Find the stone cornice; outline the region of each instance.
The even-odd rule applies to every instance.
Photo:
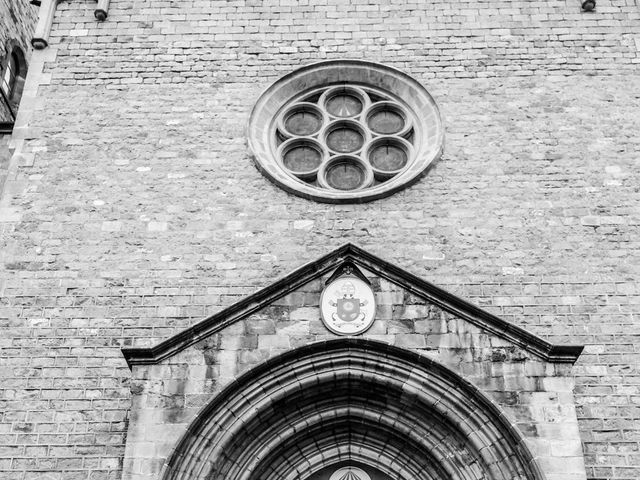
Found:
[[[42,0],[39,4],[39,17],[31,43],[36,50],[41,50],[47,48],[49,44],[49,39],[57,6],[61,0]],[[94,12],[95,18],[99,21],[105,21],[108,15],[108,12],[110,0],[98,0],[98,5]]]
[[[48,46],[49,38],[57,5],[60,0],[42,0],[39,9],[39,17],[31,43],[34,48],[38,50],[44,49]]]
[[[553,344],[470,303],[352,244],[348,243],[328,254],[295,270],[279,280],[221,311],[209,317],[153,347],[147,348],[123,348],[122,352],[129,366],[140,364],[155,364],[178,353],[196,343],[234,323],[247,317],[313,280],[322,276],[346,262],[350,262],[402,287],[413,294],[474,325],[520,347],[544,360],[555,363],[574,363],[584,348],[580,345],[559,345]]]

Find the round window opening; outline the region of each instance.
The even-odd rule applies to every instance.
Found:
[[[264,92],[253,109],[249,123],[249,143],[257,166],[268,178],[287,191],[312,200],[335,203],[366,202],[387,196],[417,181],[443,153],[444,133],[438,108],[432,97],[420,83],[396,69],[370,62],[337,60],[318,63],[301,68],[281,78]]]

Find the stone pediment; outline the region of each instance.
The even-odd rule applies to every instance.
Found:
[[[435,472],[430,479],[553,480],[584,480],[586,476],[573,400],[571,368],[583,347],[554,345],[350,243],[299,268],[265,288],[151,348],[129,348],[122,350],[132,370],[132,398],[123,480],[245,479],[285,478],[326,479],[347,461],[377,469],[376,478],[424,478],[411,472]],[[361,313],[370,319],[355,334],[328,320],[342,317],[337,303],[351,302],[358,316],[348,324],[358,323]],[[347,282],[355,293],[342,294]]]
[[[524,350],[544,361],[555,363],[574,363],[584,347],[577,345],[555,345],[460,298],[352,244],[348,243],[328,254],[297,269],[279,280],[153,347],[147,348],[122,348],[123,353],[129,366],[155,364],[173,356],[234,324],[250,317],[276,303],[284,297],[312,282],[326,277],[346,263],[350,263],[383,281],[391,282],[410,294],[462,321],[467,322],[485,333],[498,338],[514,347]]]

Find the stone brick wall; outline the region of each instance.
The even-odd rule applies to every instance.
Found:
[[[581,12],[579,0],[560,0],[483,2],[437,0],[426,3],[419,0],[384,1],[378,0],[303,2],[284,0],[257,1],[197,0],[166,3],[113,0],[109,10],[110,20],[97,26],[92,13],[95,5],[68,1],[60,5],[52,40],[60,46],[61,56],[55,76],[60,84],[117,84],[203,82],[245,83],[256,77],[276,77],[302,62],[338,57],[363,58],[411,68],[412,74],[424,77],[462,77],[525,76],[554,73],[617,73],[636,71],[638,63],[640,12],[636,1],[601,0],[593,13]]]
[[[420,353],[436,361],[470,382],[502,408],[509,421],[521,431],[527,448],[531,450],[548,480],[585,479],[572,393],[571,364],[548,362],[509,341],[448,312],[388,281],[365,272],[372,284],[376,299],[376,320],[370,329],[359,338],[384,343]],[[161,477],[160,473],[180,438],[189,430],[194,437],[198,436],[195,423],[207,422],[207,416],[194,417],[234,380],[258,365],[283,353],[318,342],[335,340],[341,338],[327,330],[320,318],[319,299],[327,277],[313,281],[255,313],[216,332],[205,339],[154,365],[134,365],[132,369],[132,408],[127,440],[127,453],[123,480],[149,480]],[[256,412],[256,405],[245,416],[259,418],[266,433],[271,424],[266,412]],[[320,380],[307,381],[314,369],[302,360],[303,369],[298,381],[318,385]],[[390,376],[384,367],[385,355],[380,353],[380,379]],[[286,384],[273,374],[266,377],[271,384]],[[451,386],[451,397],[441,401],[456,403],[455,387]],[[233,417],[235,421],[247,421],[238,409]],[[237,396],[248,402],[252,395],[245,391]],[[360,363],[353,372],[355,378],[362,374]],[[253,386],[250,390],[267,391],[268,387]],[[475,399],[469,398],[461,404],[470,406]],[[432,383],[437,383],[438,374],[432,373]],[[198,449],[201,462],[206,456]],[[180,450],[181,457],[192,453]],[[197,478],[208,478],[203,472]]]
[[[0,204],[0,376],[0,476],[9,480],[120,479],[131,375],[120,353],[120,346],[154,344],[349,240],[551,341],[588,345],[574,370],[579,423],[589,479],[634,480],[640,477],[640,379],[639,375],[640,245],[638,142],[640,97],[638,38],[640,9],[632,2],[599,0],[596,13],[581,14],[578,1],[501,2],[348,2],[304,2],[153,2],[112,0],[108,21],[98,24],[93,17],[94,4],[71,1],[59,4],[48,50],[34,53],[35,70],[25,88],[30,99],[12,142],[18,147]],[[447,131],[445,155],[423,180],[405,191],[371,204],[334,206],[309,202],[283,192],[260,175],[247,152],[244,130],[252,104],[271,81],[299,65],[326,58],[362,57],[398,67],[423,82],[440,104]]]
[[[6,54],[11,53],[6,50],[10,41],[14,41],[23,51],[26,55],[30,50],[30,42],[37,18],[38,12],[38,8],[32,5],[27,1],[0,0],[0,58],[2,68],[0,70],[4,70],[6,59]]]

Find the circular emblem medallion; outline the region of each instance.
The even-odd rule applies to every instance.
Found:
[[[355,335],[360,334],[367,330],[373,323],[375,315],[375,300],[373,291],[369,285],[355,276],[342,276],[329,283],[322,292],[320,304],[322,318],[326,327],[334,333],[342,335]]]

